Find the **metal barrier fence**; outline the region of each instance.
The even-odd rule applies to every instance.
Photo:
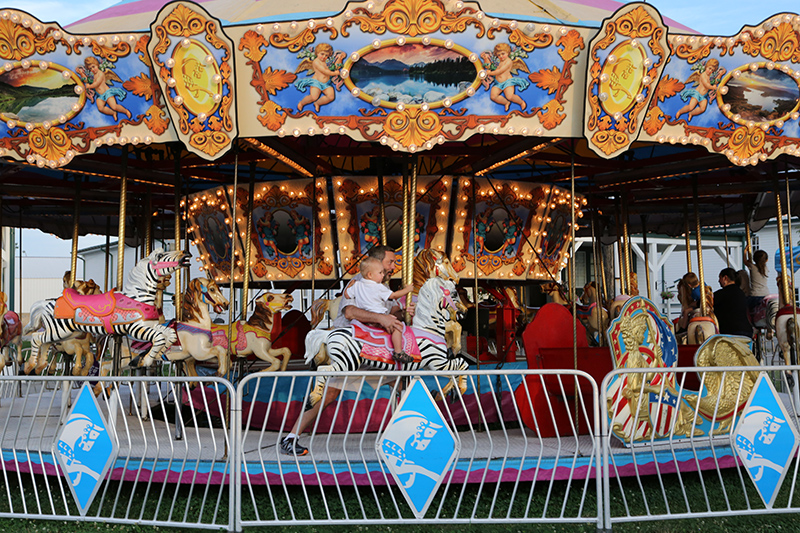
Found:
[[[0,450],[2,457],[0,468],[5,489],[0,492],[0,517],[96,522],[219,529],[234,529],[234,509],[232,473],[235,441],[229,422],[235,391],[228,381],[212,378],[194,378],[204,385],[202,397],[190,403],[189,380],[184,378],[144,377],[105,378],[9,376],[4,374],[0,379]],[[84,394],[84,384],[96,383],[95,390]],[[94,466],[107,460],[105,471]],[[91,398],[97,393],[97,407],[92,407]],[[89,501],[82,510],[78,502]]]
[[[610,529],[615,523],[636,521],[800,512],[800,503],[795,489],[798,477],[798,463],[793,446],[773,440],[778,430],[798,430],[798,406],[786,380],[790,371],[796,384],[798,366],[764,367],[731,367],[696,367],[675,369],[655,368],[618,369],[607,375],[601,385],[602,409],[603,496],[606,528]],[[770,459],[763,455],[767,446],[786,446]],[[785,407],[785,414],[773,416],[779,403]],[[771,382],[777,395],[767,390],[766,381]],[[736,428],[742,418],[751,423]],[[767,414],[767,407],[772,409],[773,415]],[[756,396],[755,383],[760,383]],[[693,392],[703,390],[704,396]],[[676,406],[671,411],[665,405]],[[625,435],[630,445],[624,445]]]
[[[416,377],[420,377],[430,391],[440,393],[453,374],[426,372],[391,372],[319,373],[296,372],[251,374],[238,387],[237,409],[242,418],[240,452],[241,488],[238,524],[242,526],[321,523],[348,524],[527,522],[580,522],[601,525],[599,451],[597,411],[598,393],[596,384],[587,374],[577,371],[535,371],[523,370],[466,371],[467,393],[436,403],[444,422],[438,427],[415,425],[410,432],[394,431],[391,419],[402,388],[412,395]],[[336,399],[317,416],[308,416],[310,434],[300,435],[298,443],[310,451],[307,455],[280,453],[281,440],[292,431],[317,374],[329,377],[322,396]],[[437,440],[442,425],[454,428],[454,458],[447,466],[432,463],[426,454],[448,445],[447,437]],[[414,405],[401,407],[404,418],[425,410],[425,399],[415,399]],[[429,506],[417,501],[430,495]],[[430,437],[424,446],[414,446]],[[426,513],[415,512],[424,506]]]
[[[772,442],[766,430],[787,423],[797,431],[797,396],[788,393],[787,370],[798,384],[798,367],[760,367],[670,368],[619,369],[607,375],[600,389],[589,375],[578,371],[487,370],[463,372],[467,391],[434,401],[414,395],[420,382],[431,393],[441,393],[454,374],[428,372],[295,372],[250,374],[235,387],[223,379],[162,377],[101,378],[0,376],[0,472],[5,490],[0,489],[0,517],[65,520],[235,530],[260,525],[458,523],[592,523],[605,530],[620,522],[800,511],[795,489],[799,468],[794,451],[787,449],[783,466],[764,462],[758,447]],[[757,435],[736,434],[738,421],[754,410],[745,404],[763,375],[771,378],[787,414],[761,420],[765,429]],[[83,401],[83,383],[99,382],[97,403],[106,425],[69,433],[71,408]],[[88,442],[106,433],[118,448],[107,474],[81,469],[83,453],[100,453],[100,445],[83,449]],[[72,492],[81,475],[97,478],[95,498],[83,510]],[[317,414],[304,406],[318,376],[329,378],[321,395],[331,403]],[[297,440],[299,453],[284,453],[280,445],[299,419],[308,424]],[[786,481],[765,502],[757,489],[777,468]],[[452,449],[447,459],[431,465],[430,455]],[[670,394],[678,398],[671,411],[663,409]],[[741,456],[742,442],[750,442],[752,454]],[[750,475],[759,464],[764,466],[758,479]],[[628,420],[621,405],[628,402]]]

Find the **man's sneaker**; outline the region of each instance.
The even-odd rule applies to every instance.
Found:
[[[281,452],[286,455],[304,456],[308,454],[308,449],[298,443],[296,438],[290,438],[286,437],[288,438],[283,439],[280,445]]]

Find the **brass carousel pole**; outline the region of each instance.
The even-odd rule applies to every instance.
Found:
[[[228,339],[233,339],[234,303],[234,282],[235,266],[236,262],[235,257],[235,252],[236,232],[237,232],[235,211],[237,199],[238,187],[238,149],[234,146],[234,177],[233,192],[230,196],[231,200],[231,212],[229,212],[231,228],[231,245],[230,254],[231,262],[229,286],[230,299],[228,327]],[[235,349],[233,343],[229,342],[229,355],[235,355]]]
[[[104,292],[108,292],[109,288],[110,266],[110,260],[111,256],[110,251],[110,241],[111,221],[110,217],[106,217],[106,239],[105,246],[104,269]]]
[[[73,288],[77,279],[77,259],[78,251],[79,229],[80,205],[81,190],[82,180],[82,176],[74,174],[75,185],[74,209],[71,254],[69,287]]]
[[[792,251],[791,256],[791,264],[789,268],[790,282],[790,292],[792,299],[791,305],[793,314],[794,325],[798,323],[797,306],[795,296],[795,287],[794,269],[795,263],[792,242],[792,231],[791,196],[789,182],[788,172],[785,172],[785,176],[787,200],[787,213],[788,235],[788,248]],[[794,341],[794,351],[795,357],[792,358],[792,364],[796,364],[796,355],[800,350],[798,335],[793,335]],[[794,394],[795,400],[798,400],[798,388],[794,387]],[[797,382],[798,376],[797,371],[793,371],[795,384]]]
[[[126,218],[127,192],[127,180],[128,146],[126,145],[122,147],[121,163],[121,176],[118,231],[117,281],[116,286],[119,292],[123,292],[124,276],[124,265]],[[121,339],[115,337],[116,341],[114,347],[114,352],[112,366],[112,373],[115,377],[120,375],[121,357]]]
[[[780,194],[778,190],[777,180],[775,180],[774,185],[775,192],[774,192],[776,204],[776,213],[778,224],[778,237],[780,254],[781,274],[781,278],[780,287],[783,305],[790,305],[791,301],[789,291],[786,256],[786,249],[781,201]]]
[[[626,294],[632,296],[632,287],[630,247],[629,222],[629,218],[627,196],[627,190],[622,198],[623,224],[624,248],[625,270],[624,268],[625,286],[627,290]]]
[[[153,249],[152,243],[153,237],[152,233],[153,217],[152,192],[152,187],[148,184],[147,188],[146,201],[145,228],[145,239],[144,246],[145,244],[144,255],[145,257],[149,256]]]
[[[408,234],[408,256],[404,273],[404,286],[413,283],[413,269],[415,248],[416,226],[416,208],[418,161],[416,157],[413,157],[411,163],[411,173],[409,191],[409,224],[406,229]],[[412,293],[406,294],[406,309],[409,309],[412,302]],[[410,324],[412,319],[411,315],[407,311],[406,316],[406,323]]]
[[[624,261],[623,238],[620,221],[622,214],[619,197],[615,202],[615,221],[617,240],[617,249],[618,261],[620,272],[619,278],[620,282],[620,294],[627,294],[628,292],[625,283],[625,277],[623,273],[625,269]]]
[[[698,268],[698,276],[700,285],[701,303],[701,315],[706,317],[708,311],[704,277],[702,250],[701,228],[700,223],[698,205],[697,178],[695,176],[693,183],[693,193],[696,236],[696,241]]]
[[[175,181],[174,202],[174,239],[176,252],[180,248],[181,236],[181,212],[180,205],[182,185],[181,170],[180,148],[177,148],[175,156],[174,181]],[[182,273],[180,268],[175,271],[175,292],[174,296],[176,321],[182,320]]]
[[[475,357],[478,371],[481,366],[480,354],[480,332],[479,309],[478,282],[478,269],[477,226],[477,177],[473,176],[471,181],[472,183],[472,227],[473,249],[474,287],[475,330]],[[476,376],[478,397],[480,398],[480,376]]]
[[[604,305],[608,298],[608,291],[605,268],[605,262],[602,242],[600,242],[598,249],[598,261],[600,272],[600,278],[602,281],[602,293],[598,293],[603,296],[599,304]],[[593,232],[597,223],[597,210],[596,209],[592,211],[592,216]],[[599,286],[597,290],[601,290]]]
[[[602,297],[605,291],[605,281],[603,276],[601,293],[601,285],[602,267],[601,263],[602,259],[602,251],[599,247],[602,245],[597,241],[595,225],[596,221],[595,212],[592,210],[591,221],[591,229],[593,249],[593,266],[595,286],[596,302],[598,306],[603,307],[604,297]],[[599,336],[599,345],[604,347],[604,332],[601,332]]]
[[[573,369],[577,371],[578,367],[577,330],[577,304],[575,266],[575,238],[576,216],[575,185],[575,159],[574,140],[572,144],[571,154],[570,199],[570,211],[571,215],[570,226],[570,259],[571,267],[569,272],[570,278],[571,306],[572,317],[573,347]],[[575,394],[574,399],[574,420],[577,434],[579,432],[580,419],[579,414],[579,394]],[[574,383],[576,392],[579,386],[578,377],[574,376]]]
[[[687,273],[692,271],[691,246],[691,241],[690,237],[691,235],[688,217],[688,208],[686,204],[684,204],[684,223],[685,245],[686,251]]]
[[[250,171],[248,192],[247,215],[247,223],[245,231],[244,268],[241,304],[241,316],[244,320],[247,316],[247,310],[249,302],[250,261],[252,252],[252,226],[253,222],[252,217],[254,192],[255,186],[256,162],[250,162]]]
[[[725,247],[726,259],[726,267],[730,267],[730,261],[729,244],[727,226],[725,205],[723,204],[722,208],[723,226]]]
[[[380,232],[381,230],[381,244],[385,246],[388,244],[387,236],[386,217],[385,210],[384,176],[383,171],[383,160],[378,158],[378,180],[379,202]]]
[[[648,299],[651,299],[651,279],[648,248],[647,237],[646,215],[640,215],[641,219],[643,240],[644,256],[647,290],[646,294]]]

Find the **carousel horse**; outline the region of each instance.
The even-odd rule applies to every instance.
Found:
[[[587,336],[590,344],[596,345],[599,344],[599,336],[603,335],[608,325],[608,314],[602,306],[598,305],[589,306],[581,305],[577,305],[577,317],[586,328]],[[552,297],[554,303],[561,304],[571,310],[572,302],[569,300],[564,288],[560,283],[550,281],[542,283],[540,286],[542,292]]]
[[[713,292],[709,286],[705,286],[707,307],[707,314],[702,316],[699,304],[699,297],[692,294],[699,286],[699,280],[695,273],[689,272],[678,281],[677,288],[677,296],[681,306],[681,316],[686,319],[686,335],[676,335],[681,344],[692,344],[700,345],[713,335],[719,332],[718,323],[713,311]]]
[[[211,308],[216,313],[220,313],[229,308],[229,302],[223,295],[215,281],[209,278],[195,278],[190,281],[181,301],[181,321],[172,321],[168,324],[176,330],[177,340],[164,355],[168,361],[182,361],[188,359],[195,361],[205,361],[216,358],[219,362],[219,375],[223,376],[227,374],[227,364],[228,360],[225,348],[214,342],[212,336],[212,322],[210,314]]]
[[[51,357],[48,365],[48,355],[52,346],[55,354],[63,353],[71,357],[73,361],[72,375],[77,376],[87,376],[94,362],[94,353],[91,345],[96,341],[91,334],[84,332],[76,332],[68,338],[54,344],[43,344],[40,350],[41,356],[39,363],[33,371],[37,374],[41,374],[47,369],[47,374],[53,374],[58,360],[56,356]],[[102,292],[93,279],[88,280],[75,280],[71,287],[81,295],[94,295]],[[70,283],[71,271],[66,271],[63,277],[63,289],[70,288]]]
[[[285,371],[292,354],[289,348],[272,348],[272,333],[274,322],[274,315],[282,311],[290,311],[293,298],[290,294],[281,294],[265,293],[256,300],[256,306],[254,311],[247,321],[237,321],[232,329],[233,338],[229,341],[228,336],[229,328],[228,324],[212,324],[212,331],[214,344],[221,347],[227,352],[231,345],[234,349],[234,354],[238,357],[253,355],[270,365],[262,371],[266,372],[279,370]]]
[[[22,351],[20,349],[21,333],[22,331],[20,317],[13,311],[9,311],[7,307],[5,293],[0,292],[0,332],[0,369],[13,363],[12,358],[8,355],[7,350],[11,345],[16,345],[18,354]]]
[[[190,255],[182,251],[166,252],[158,248],[147,257],[139,261],[130,274],[128,283],[123,294],[112,291],[98,295],[84,296],[71,289],[65,289],[64,294],[56,300],[46,300],[34,303],[31,310],[31,320],[25,332],[31,334],[31,354],[25,366],[26,373],[36,367],[42,344],[65,340],[75,332],[86,332],[96,336],[111,335],[124,335],[138,341],[153,343],[142,359],[143,366],[150,366],[176,339],[175,331],[158,323],[158,312],[154,304],[158,282],[162,278],[182,267],[188,267]]]
[[[607,330],[609,322],[609,316],[608,312],[600,303],[595,281],[591,281],[585,285],[580,299],[581,303],[588,307],[589,313],[589,317],[587,321],[590,328],[603,334]]]
[[[426,369],[444,371],[462,371],[468,369],[468,363],[460,357],[448,359],[448,347],[445,341],[446,330],[453,317],[453,313],[458,307],[458,296],[454,282],[434,277],[425,282],[419,292],[413,327],[404,328],[404,350],[415,357],[413,363],[397,364],[391,359],[392,345],[389,335],[381,329],[371,327],[355,322],[352,327],[335,329],[331,331],[314,330],[306,337],[306,364],[315,362],[319,371],[354,371],[363,365],[375,370],[411,370]],[[309,399],[310,405],[315,405],[321,398],[328,376],[318,376]],[[458,376],[457,381],[462,395],[466,389],[466,376]],[[454,386],[451,380],[442,392],[446,394]]]
[[[608,312],[610,319],[617,318],[622,308],[631,297],[639,295],[638,282],[638,275],[634,272],[630,272],[631,289],[629,295],[625,294],[618,295],[609,302],[607,306]]]

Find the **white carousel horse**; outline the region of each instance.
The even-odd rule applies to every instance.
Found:
[[[585,327],[588,339],[591,345],[595,345],[599,344],[599,339],[604,333],[608,326],[608,312],[600,305],[596,303],[588,306],[577,306],[578,318]],[[571,311],[572,302],[567,297],[564,287],[559,283],[550,281],[542,283],[540,286],[542,292],[551,296],[554,303],[563,305]]]
[[[6,302],[6,295],[0,291],[0,369],[13,363],[12,359],[8,354],[8,348],[13,345],[17,345],[17,354],[21,353],[20,347],[21,335],[21,322],[17,313],[8,310]]]
[[[427,369],[445,371],[462,371],[468,368],[467,362],[460,357],[448,359],[448,349],[445,339],[446,330],[459,299],[454,282],[435,277],[425,282],[419,293],[413,327],[407,329],[414,335],[419,351],[419,359],[411,363],[399,365],[391,360],[391,342],[387,333],[376,333],[370,329],[374,339],[382,339],[389,348],[381,351],[382,358],[376,361],[365,357],[365,342],[356,336],[356,326],[329,331],[321,330],[314,330],[306,337],[306,364],[316,361],[318,370],[327,371],[354,371],[363,365],[376,370],[392,370],[398,368],[405,370]],[[309,399],[311,405],[315,405],[321,398],[327,380],[327,376],[318,376]],[[466,389],[466,376],[460,376],[457,381],[462,394]],[[453,386],[452,380],[443,390],[446,394]]]
[[[224,296],[214,280],[206,278],[195,278],[190,281],[182,299],[182,320],[169,322],[176,330],[178,341],[171,346],[164,356],[168,361],[182,361],[190,358],[194,361],[205,361],[217,358],[219,362],[219,375],[226,376],[228,358],[225,348],[214,343],[212,339],[212,322],[210,314],[210,309],[219,314],[229,308],[229,302]]]
[[[234,346],[236,357],[253,355],[270,365],[262,371],[285,371],[292,354],[289,348],[272,348],[272,331],[275,313],[290,310],[293,298],[290,294],[281,294],[265,293],[256,300],[256,306],[254,311],[247,321],[237,321],[232,329],[233,339],[229,342],[227,324],[212,324],[212,331],[215,344],[219,344],[227,351],[230,346]]]
[[[699,286],[699,280],[695,273],[689,272],[683,276],[677,285],[677,294],[682,310],[681,316],[687,321],[686,328],[686,336],[681,335],[678,339],[681,344],[687,344],[700,345],[713,335],[719,333],[719,326],[713,311],[713,292],[710,287],[705,286],[707,306],[707,311],[704,316],[692,294],[693,289]]]
[[[188,267],[190,255],[182,251],[166,252],[158,248],[147,257],[139,261],[130,274],[129,281],[123,294],[112,291],[98,295],[83,296],[71,289],[66,289],[60,299],[35,302],[31,310],[31,321],[25,333],[33,333],[31,339],[31,354],[26,364],[28,372],[36,366],[42,344],[65,340],[75,332],[86,332],[97,336],[117,334],[126,336],[138,341],[153,343],[142,359],[143,366],[150,366],[176,338],[175,332],[169,328],[158,324],[158,312],[154,304],[159,280],[184,266]]]

